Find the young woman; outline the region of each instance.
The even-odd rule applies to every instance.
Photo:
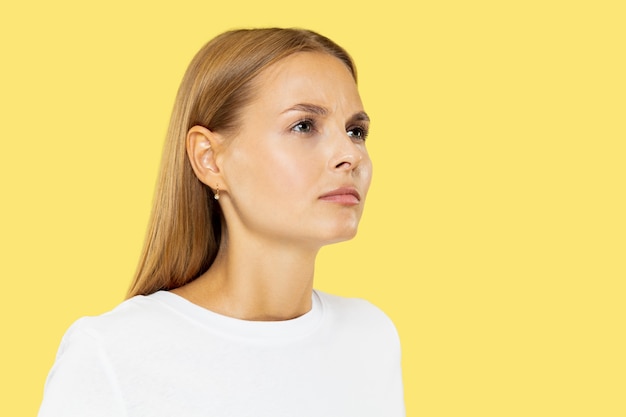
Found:
[[[357,92],[355,66],[346,51],[323,36],[310,31],[289,29],[257,29],[226,32],[208,43],[191,62],[178,93],[165,146],[161,172],[143,254],[127,300],[110,313],[78,320],[66,333],[47,381],[39,417],[60,416],[238,416],[395,417],[404,415],[399,340],[393,324],[381,311],[366,301],[336,297],[313,290],[314,262],[320,247],[355,236],[372,175],[372,165],[365,146],[369,121]]]

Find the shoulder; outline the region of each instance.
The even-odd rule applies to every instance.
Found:
[[[44,398],[40,411],[41,416],[125,415],[123,393],[119,389],[119,377],[124,375],[123,371],[147,358],[156,336],[158,342],[163,339],[162,333],[157,330],[160,322],[168,315],[164,314],[165,306],[154,297],[135,297],[123,302],[114,309],[101,315],[80,318],[65,332],[56,356],[55,362],[47,377],[44,392]]]
[[[366,300],[358,298],[351,298],[334,295],[317,290],[315,292],[325,309],[339,318],[344,318],[358,321],[367,322],[371,324],[377,323],[388,326],[393,324],[388,316],[378,307],[372,303]]]
[[[165,325],[176,318],[164,303],[160,302],[158,294],[154,294],[147,296],[137,296],[124,301],[112,310],[97,316],[86,316],[79,319],[72,324],[66,332],[61,343],[61,351],[66,344],[100,344],[104,341],[108,343],[122,343],[130,338],[137,337],[143,333],[152,333],[156,332]]]
[[[399,337],[395,325],[386,313],[374,304],[366,300],[358,298],[350,298],[330,294],[316,290],[315,293],[319,297],[324,310],[325,315],[343,332],[347,332],[351,334],[364,334],[382,340],[386,340],[391,344],[399,348]]]

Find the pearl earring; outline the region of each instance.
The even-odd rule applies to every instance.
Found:
[[[220,196],[219,184],[216,185],[216,190],[214,195],[214,199],[217,200],[219,200]]]

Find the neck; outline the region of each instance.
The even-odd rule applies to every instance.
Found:
[[[272,321],[293,319],[310,311],[313,285],[314,266],[317,250],[298,248],[294,245],[266,241],[260,242],[249,238],[238,242],[229,241],[225,239],[212,266],[200,277],[188,284],[172,291],[192,302],[220,314],[245,320]]]

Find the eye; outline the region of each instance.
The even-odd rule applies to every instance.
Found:
[[[311,133],[314,129],[314,123],[312,120],[306,119],[304,120],[298,121],[296,124],[291,127],[291,130],[298,133]]]
[[[347,132],[348,136],[355,139],[363,141],[367,138],[368,132],[368,130],[364,127],[360,126],[356,126],[348,129]]]

